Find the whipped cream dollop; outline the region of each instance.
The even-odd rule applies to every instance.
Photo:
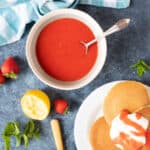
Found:
[[[122,150],[137,150],[141,148],[146,142],[146,132],[148,127],[149,121],[140,114],[139,113],[135,113],[129,114],[127,110],[122,110],[120,114],[113,119],[110,131],[110,135],[111,139],[116,146]]]

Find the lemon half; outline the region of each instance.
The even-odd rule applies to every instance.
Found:
[[[30,90],[25,93],[21,100],[21,104],[22,110],[25,114],[27,116],[32,119],[38,120],[42,120],[46,118],[49,115],[50,111],[50,100],[48,96],[42,91],[41,90],[33,89],[35,90]]]

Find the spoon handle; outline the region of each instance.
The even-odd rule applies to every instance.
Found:
[[[54,120],[50,120],[52,121],[50,122],[53,134],[54,137],[57,150],[64,150],[63,145],[62,137],[61,132],[59,121],[56,119],[52,119]]]
[[[117,23],[107,30],[105,31],[103,36],[105,37],[109,35],[122,30],[127,27],[130,21],[130,19],[126,18],[127,19],[122,19],[117,22]]]
[[[86,44],[87,49],[90,45],[91,45],[104,38],[104,37],[108,37],[107,36],[119,31],[123,30],[125,28],[129,25],[130,21],[130,19],[128,18],[124,19],[119,20],[116,24],[115,24],[104,32],[103,35],[99,36],[92,40],[87,43]]]
[[[98,36],[94,39],[88,42],[84,42],[82,41],[80,42],[85,48],[86,55],[88,52],[88,48],[93,44],[99,41],[105,37],[111,34],[119,31],[122,30],[128,26],[130,22],[130,19],[128,18],[124,19],[122,19],[120,20],[110,28],[104,32],[101,36]]]

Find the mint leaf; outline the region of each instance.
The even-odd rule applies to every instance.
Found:
[[[140,63],[147,69],[150,69],[150,66],[143,61],[141,59]]]
[[[28,138],[32,138],[33,137],[33,133],[35,128],[35,125],[33,121],[31,119],[30,122],[29,120],[25,126],[24,132],[25,136],[26,134]]]
[[[27,135],[28,138],[33,138],[33,137],[37,139],[39,139],[39,135],[40,129],[35,127],[35,123],[31,120],[26,124],[24,131],[24,134]]]
[[[39,136],[40,129],[35,127],[35,123],[31,120],[30,121],[29,120],[25,126],[23,133],[23,135],[25,147],[27,147],[27,146],[29,142],[28,143],[29,139],[30,139],[34,137],[35,139],[39,139],[40,135]]]
[[[20,132],[19,127],[19,123],[17,122],[8,122],[4,130],[4,133],[3,134],[7,136],[11,136],[14,135],[14,136],[19,134]]]
[[[29,144],[29,141],[27,135],[23,134],[24,146],[27,148]]]
[[[39,139],[40,137],[40,133],[39,135],[40,129],[39,128],[35,129],[35,130],[33,134],[33,135],[35,139]]]
[[[35,125],[33,121],[31,120],[28,122],[29,126],[29,132],[32,133],[34,131],[35,127]]]
[[[4,141],[4,150],[10,150],[10,137],[5,135],[2,135],[2,137]]]
[[[15,130],[14,132],[14,136],[17,135],[21,134],[20,133],[19,124],[18,122],[13,122]]]
[[[144,70],[146,69],[141,66],[140,65],[137,69],[137,73],[139,77],[142,77],[145,72],[147,72]]]
[[[150,65],[146,64],[143,60],[138,60],[137,63],[134,64],[130,66],[130,68],[135,69],[136,69],[137,74],[140,78],[141,77],[146,73],[146,71],[150,70]]]
[[[21,145],[22,135],[20,134],[18,135],[16,135],[16,147],[19,147]]]

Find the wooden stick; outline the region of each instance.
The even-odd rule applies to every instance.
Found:
[[[64,150],[63,145],[61,132],[60,127],[59,121],[56,119],[52,119],[54,120],[50,120],[52,121],[50,122],[53,134],[56,146],[57,150]]]

